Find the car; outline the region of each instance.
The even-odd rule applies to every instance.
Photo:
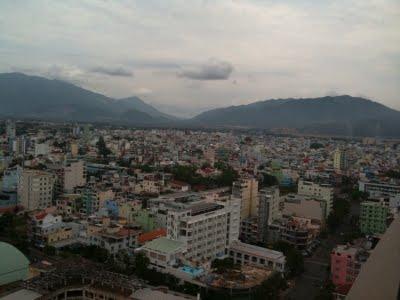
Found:
[[[301,252],[302,256],[307,257],[311,256],[310,255],[310,253],[308,251],[304,250]]]

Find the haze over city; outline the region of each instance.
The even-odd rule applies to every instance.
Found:
[[[20,72],[68,81],[115,98],[136,95],[166,112],[181,116],[192,116],[210,108],[249,103],[270,98],[305,97],[346,94],[368,98],[399,110],[400,74],[400,3],[394,0],[308,1],[210,1],[5,1],[0,2],[0,72]]]

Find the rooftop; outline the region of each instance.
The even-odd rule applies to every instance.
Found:
[[[269,257],[273,259],[284,259],[285,257],[283,253],[278,251],[273,250],[257,246],[244,243],[243,243],[239,241],[235,241],[231,243],[230,249],[234,249],[241,252],[246,252],[250,254],[250,255],[254,255],[266,257]]]
[[[150,250],[166,253],[172,253],[178,250],[184,245],[183,242],[172,240],[165,237],[162,237],[155,239],[145,244],[143,247]]]

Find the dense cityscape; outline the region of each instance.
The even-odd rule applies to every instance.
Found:
[[[338,0],[332,1],[276,0],[0,0],[0,300],[400,300],[400,0]]]
[[[8,120],[2,122],[0,134],[0,168],[1,172],[0,213],[0,294],[6,299],[186,299],[330,299],[357,299],[364,291],[377,262],[387,269],[398,259],[397,251],[382,252],[385,248],[398,249],[400,193],[400,144],[398,140],[386,140],[379,138],[340,138],[272,135],[261,130],[243,130],[145,129],[96,124],[60,123]],[[380,299],[391,299],[389,295],[396,295],[398,286],[391,290],[386,285]],[[384,278],[387,284],[396,279]],[[376,292],[382,293],[382,288],[374,288]]]

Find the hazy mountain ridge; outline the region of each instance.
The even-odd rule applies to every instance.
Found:
[[[275,99],[256,102],[246,105],[232,106],[210,110],[202,113],[191,119],[180,120],[175,117],[161,112],[137,97],[131,97],[117,100],[79,87],[69,83],[58,80],[51,80],[36,76],[30,76],[19,73],[2,73],[0,77],[0,116],[5,117],[28,118],[65,121],[107,122],[114,123],[150,126],[207,127],[279,129],[286,128],[293,129],[300,133],[309,134],[341,135],[352,136],[377,136],[400,137],[400,112],[368,99],[353,97],[347,95],[316,98],[288,99]]]
[[[362,98],[344,95],[342,96],[330,96],[318,98],[286,99],[275,99],[256,102],[248,105],[232,106],[225,108],[221,108],[204,112],[193,118],[192,121],[207,126],[238,126],[242,127],[271,129],[276,128],[291,128],[303,133],[326,134],[324,133],[343,135],[359,135],[400,136],[400,112],[389,108],[376,102]]]
[[[30,76],[19,73],[4,73],[0,75],[0,113],[2,116],[36,118],[65,120],[70,121],[92,121],[125,122],[135,124],[150,124],[167,122],[174,117],[169,118],[167,114],[164,114],[153,107],[147,104],[137,97],[132,97],[122,100],[118,100],[87,90],[66,82],[58,80],[52,80],[36,76]]]

